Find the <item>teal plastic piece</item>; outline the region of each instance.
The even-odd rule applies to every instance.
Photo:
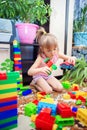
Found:
[[[46,63],[51,59],[49,58],[47,58],[43,61]]]
[[[73,126],[74,124],[74,118],[73,117],[67,118],[62,118],[61,116],[57,115],[56,117],[55,115],[55,120],[56,118],[55,123],[59,125],[57,126]]]
[[[54,63],[52,66],[53,71],[54,70],[58,69],[57,68],[57,67]]]
[[[34,103],[30,102],[31,103],[26,104],[24,108],[24,112],[26,116],[30,116],[37,113],[37,107]]]

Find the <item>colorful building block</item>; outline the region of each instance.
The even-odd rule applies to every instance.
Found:
[[[78,108],[78,110],[76,116],[77,119],[86,126],[87,126],[87,109],[83,108]]]
[[[57,106],[57,114],[60,114],[62,118],[67,118],[72,117],[72,113],[71,109],[69,105],[65,103],[58,103]]]
[[[55,123],[59,125],[57,126],[73,126],[74,124],[74,118],[73,117],[67,118],[63,118],[59,115],[55,115],[57,116],[54,118],[56,118]]]
[[[43,102],[39,102],[37,108],[38,108],[38,112],[39,114],[43,107],[44,108],[51,108],[52,111],[51,112],[52,115],[56,115],[56,113],[57,105],[55,104],[47,103]]]
[[[37,107],[34,103],[30,102],[31,103],[26,104],[24,108],[24,112],[26,116],[30,116],[37,113]]]
[[[36,129],[45,130],[52,130],[53,126],[55,122],[55,118],[50,115],[51,114],[43,113],[42,112],[37,116],[35,121]]]
[[[6,75],[7,78],[3,79],[5,80],[0,80],[0,130],[5,130],[10,129],[16,127],[17,127],[18,112],[17,109],[17,78],[19,78],[19,73],[17,72],[7,72]]]

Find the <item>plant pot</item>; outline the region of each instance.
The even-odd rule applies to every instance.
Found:
[[[39,26],[35,24],[23,23],[19,23],[17,24],[16,25],[16,26],[18,33],[19,38],[21,43],[24,43],[27,44],[25,43],[32,44],[34,43],[34,40],[36,36],[36,32],[39,27]]]
[[[74,35],[73,39],[74,37],[74,45],[77,46],[87,46],[87,32],[75,32]]]

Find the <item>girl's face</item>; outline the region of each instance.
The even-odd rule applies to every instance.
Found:
[[[51,48],[47,49],[49,48],[44,48],[43,51],[46,57],[50,58],[50,59],[56,54],[57,54],[58,49],[56,48],[58,47],[53,47]]]

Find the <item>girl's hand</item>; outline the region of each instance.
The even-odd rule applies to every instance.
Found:
[[[52,73],[51,72],[50,68],[46,66],[47,67],[43,67],[39,68],[41,73],[48,74]]]
[[[75,65],[76,59],[76,57],[74,56],[72,56],[68,58],[68,62],[73,64],[74,65]]]

